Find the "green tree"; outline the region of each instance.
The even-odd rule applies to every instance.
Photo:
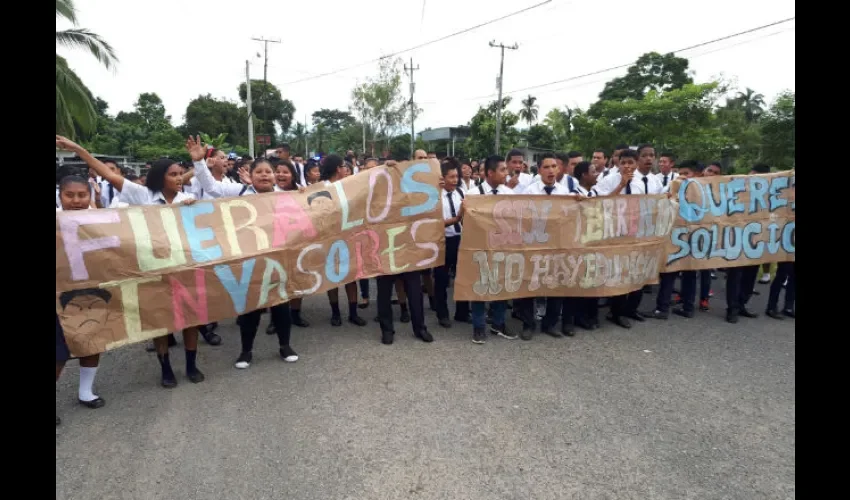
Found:
[[[483,107],[479,107],[478,111],[469,122],[469,136],[466,141],[465,148],[466,152],[472,157],[482,158],[493,153],[495,144],[496,116],[496,111],[499,104],[496,100]],[[500,150],[496,154],[503,155],[519,144],[520,134],[514,127],[519,121],[518,115],[506,109],[511,101],[511,97],[503,97],[501,105],[502,126],[500,138]]]
[[[580,112],[580,110],[575,110],[565,106],[563,110],[555,108],[549,111],[543,121],[543,124],[551,130],[554,136],[555,149],[567,150],[572,137],[572,122],[577,111]]]
[[[398,129],[408,122],[409,116],[407,104],[402,93],[401,82],[401,58],[391,59],[382,59],[379,66],[378,75],[355,87],[352,91],[352,100],[351,109],[367,124],[372,131],[373,149],[376,142],[382,141],[389,149],[391,138]]]
[[[728,102],[726,106],[738,107],[743,111],[748,122],[754,122],[764,113],[765,100],[763,94],[757,93],[752,88],[746,88],[745,92],[738,92],[735,98]]]
[[[544,125],[538,125],[540,124],[532,126],[525,132],[526,142],[530,148],[550,150],[556,150],[556,138],[552,129]]]
[[[795,92],[787,91],[780,94],[764,115],[761,120],[762,160],[771,166],[780,169],[787,169],[794,168],[796,151],[795,139],[796,129],[796,111]]]
[[[199,134],[203,142],[207,145],[212,146],[216,149],[223,150],[227,150],[232,146],[226,142],[227,136],[226,132],[213,136],[202,132]]]
[[[607,82],[599,97],[599,101],[621,101],[627,99],[642,99],[651,91],[658,93],[682,88],[687,84],[692,84],[693,80],[688,71],[689,65],[688,59],[677,57],[672,52],[663,55],[656,52],[650,52],[639,57],[635,63],[627,69],[627,74]]]
[[[519,118],[527,123],[530,127],[537,120],[539,107],[536,103],[537,98],[531,95],[527,95],[529,96],[521,101],[522,107],[519,112]]]
[[[212,135],[225,134],[232,144],[248,147],[247,112],[245,107],[241,107],[234,102],[215,99],[209,93],[193,99],[187,106],[185,117],[185,124],[179,128],[182,135],[197,134],[202,131]]]
[[[275,123],[279,126],[284,133],[288,131],[292,123],[295,112],[295,106],[290,100],[282,98],[280,90],[273,84],[259,80],[251,80],[252,112],[254,116],[254,125],[258,134],[276,136]],[[240,99],[243,104],[247,102],[247,83],[241,83],[238,90]]]
[[[56,131],[60,134],[76,137],[76,127],[86,133],[94,131],[97,124],[97,111],[91,98],[91,93],[76,74],[68,65],[66,59],[56,54]],[[56,32],[56,46],[67,48],[82,48],[89,51],[96,59],[108,69],[113,68],[118,61],[111,46],[98,35],[86,29],[73,28]],[[76,26],[77,22],[76,11],[73,0],[56,0],[56,18],[61,18]]]

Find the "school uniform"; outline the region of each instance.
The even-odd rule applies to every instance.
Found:
[[[748,302],[752,295],[758,276],[760,265],[750,265],[748,266],[731,267],[726,269],[726,277],[727,281],[726,288],[727,313],[726,320],[731,323],[737,323],[739,315],[750,318],[756,318],[758,316],[746,308]]]
[[[708,301],[712,279],[710,270],[701,270],[697,271],[681,271],[681,291],[680,295],[681,301],[681,308],[677,308],[673,312],[679,315],[687,317],[693,317],[697,292],[697,279],[699,276],[699,296],[701,309],[707,310],[707,306],[703,309],[702,304]]]
[[[599,298],[595,297],[583,297],[579,298],[574,298],[575,302],[573,320],[575,325],[580,326],[585,329],[590,330],[597,328],[599,325],[598,313],[599,307]],[[576,182],[571,191],[572,194],[577,194],[589,198],[600,196],[594,187],[586,189]]]
[[[795,317],[796,276],[796,262],[780,262],[777,266],[777,271],[773,281],[770,287],[767,309],[767,314],[774,318],[781,317],[777,308],[778,307],[779,297],[783,284],[787,281],[785,285],[785,304],[781,312],[787,316]]]
[[[437,315],[440,320],[445,320],[449,319],[448,300],[448,289],[450,278],[450,269],[457,265],[459,247],[461,239],[462,223],[458,222],[445,227],[445,245],[446,249],[445,264],[434,269],[435,281],[435,302]],[[441,189],[442,208],[444,220],[456,217],[464,197],[462,190],[456,189],[451,192]],[[469,303],[462,301],[456,303],[454,321],[466,322],[469,318]]]
[[[102,207],[110,207],[114,199],[120,196],[120,191],[107,181],[103,180],[105,181],[100,182],[101,198],[100,197]],[[130,181],[125,180],[125,184]]]
[[[465,195],[471,190],[476,188],[477,184],[475,180],[471,179],[468,182],[461,178],[457,188],[461,190]]]
[[[674,179],[678,177],[677,173],[672,171],[666,175],[659,172],[656,176],[661,183],[663,187],[668,188],[669,191],[669,186]]]
[[[258,193],[254,187],[230,182],[217,181],[209,170],[205,161],[194,161],[195,171],[195,178],[198,183],[198,188],[204,190],[205,194],[216,198],[253,195]],[[278,338],[281,358],[288,362],[294,362],[298,360],[298,356],[290,346],[292,318],[289,301],[269,308],[272,323]],[[252,350],[261,318],[264,309],[258,309],[239,316],[237,320],[239,326],[242,346],[242,352],[235,365],[238,368],[243,369],[249,367],[252,360]]]
[[[567,193],[571,193],[579,184],[577,179],[568,174],[564,174],[564,176],[557,182],[562,185],[567,189]]]
[[[56,208],[61,208],[60,193],[60,189],[58,185],[56,187],[56,198],[55,202],[56,204]]]
[[[612,297],[610,301],[611,307],[609,319],[620,326],[628,328],[632,325],[623,318],[629,318],[639,321],[644,321],[644,316],[637,312],[644,293],[642,289],[620,296]],[[651,173],[645,175],[635,169],[632,180],[617,194],[640,195],[662,194],[664,188],[656,176]],[[614,193],[622,178],[621,173],[617,171],[608,175],[594,187],[601,197]],[[660,288],[666,292],[669,287],[669,294],[672,294],[672,286],[675,279],[675,273],[672,281],[665,282],[665,275],[661,274],[661,280],[662,284]],[[666,317],[668,313],[663,311],[657,315],[655,310],[651,316],[661,319]]]
[[[517,186],[512,189],[517,194],[524,194],[525,190],[533,181],[533,179],[531,175],[521,171],[518,175],[518,182]],[[512,176],[508,175],[506,178],[506,182],[511,180]]]
[[[491,333],[497,334],[509,339],[514,339],[517,337],[507,331],[505,316],[507,302],[503,300],[489,301],[489,303],[492,319]],[[477,343],[483,342],[484,338],[478,334],[482,335],[486,327],[486,302],[475,301],[471,303],[474,334],[473,341]],[[512,195],[516,193],[510,188],[504,185],[500,185],[495,188],[484,180],[478,185],[478,187],[467,194],[467,196],[494,195]]]
[[[541,331],[554,337],[569,336],[573,336],[573,328],[575,308],[579,299],[571,297],[546,297],[545,302],[545,313],[541,322]],[[523,339],[529,339],[534,328],[534,298],[514,299],[514,307],[519,309],[518,314],[524,325]],[[557,181],[549,187],[542,180],[538,180],[527,187],[525,194],[530,194],[547,196],[552,195],[569,195],[570,191],[564,184]],[[560,319],[562,325],[560,334],[555,330],[555,326]]]

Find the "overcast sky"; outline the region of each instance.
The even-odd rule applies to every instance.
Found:
[[[337,0],[281,1],[257,0],[224,1],[150,0],[139,2],[105,0],[75,0],[80,26],[101,35],[113,46],[120,60],[116,72],[105,70],[84,50],[59,50],[93,93],[109,102],[111,114],[131,109],[140,92],[155,92],[161,97],[175,124],[182,123],[187,103],[201,93],[238,101],[237,86],[245,80],[245,60],[250,60],[251,78],[263,78],[262,44],[251,37],[279,38],[282,44],[269,44],[268,78],[294,103],[298,122],[319,108],[348,109],[352,87],[375,72],[377,63],[298,83],[292,81],[352,66],[503,16],[545,0],[364,0],[356,3]],[[416,100],[424,112],[417,121],[417,129],[466,124],[481,104],[494,99],[500,51],[487,45],[489,41],[519,44],[519,50],[505,52],[505,93],[632,62],[646,51],[667,52],[795,16],[794,0],[713,0],[707,3],[676,0],[553,0],[548,4],[491,25],[400,55],[407,63],[412,58],[421,69],[415,72]],[[795,21],[681,53],[690,59],[697,83],[721,76],[735,81],[739,89],[751,87],[771,100],[783,89],[795,89]],[[606,81],[625,73],[624,69],[514,94],[513,111],[528,93],[538,97],[540,120],[554,106],[586,107],[596,100]],[[57,23],[57,30],[69,27],[64,23]],[[403,94],[409,95],[405,77]]]

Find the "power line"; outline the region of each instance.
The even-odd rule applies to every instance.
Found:
[[[462,30],[439,38],[424,42],[420,44],[398,51],[348,67],[334,70],[304,78],[284,83],[283,85],[290,85],[312,80],[357,68],[408,52],[464,34],[477,29],[529,11],[535,9],[552,2],[552,0],[545,0],[536,4],[508,14]]]
[[[795,20],[795,16],[789,18],[721,37],[703,42],[683,48],[671,51],[673,53],[683,52],[740,36],[758,31]],[[628,63],[594,71],[587,73],[555,81],[506,92],[502,95],[508,95],[567,82],[600,74],[615,70],[626,68],[634,64],[634,61]],[[467,100],[471,101],[492,98],[494,94],[489,94],[473,98]]]

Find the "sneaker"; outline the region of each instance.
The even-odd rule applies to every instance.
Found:
[[[538,304],[536,307],[536,319],[537,321],[541,321],[545,315],[546,313],[546,305],[544,304]]]
[[[283,361],[292,363],[298,361],[299,357],[295,351],[289,346],[285,346],[280,348],[280,355]]]
[[[508,329],[506,324],[504,325],[492,325],[490,328],[490,332],[495,335],[498,335],[504,338],[509,340],[513,340],[517,339],[517,335],[512,333]]]
[[[473,335],[472,342],[478,344],[484,344],[486,341],[486,335],[484,331],[484,329],[476,329],[478,328],[474,329]]]
[[[337,314],[333,314],[330,322],[332,326],[336,327],[341,326],[342,326],[342,323],[341,316]]]
[[[705,299],[701,300],[700,301],[699,306],[699,310],[703,312],[706,312],[710,310],[709,304],[709,300]]]
[[[766,273],[762,275],[758,282],[758,283],[762,284],[766,284],[770,283],[771,279],[770,274]]]
[[[714,293],[713,290],[709,290],[708,297],[710,298],[714,297]]]
[[[235,368],[240,369],[247,369],[250,365],[252,361],[252,352],[244,352],[240,354],[240,355],[234,365]]]
[[[276,330],[273,323],[270,322],[266,329],[266,334],[269,335],[274,335],[276,334]]]
[[[357,326],[364,326],[368,323],[366,321],[358,316],[353,316],[355,317],[349,317],[348,320],[351,324],[353,324]]]

